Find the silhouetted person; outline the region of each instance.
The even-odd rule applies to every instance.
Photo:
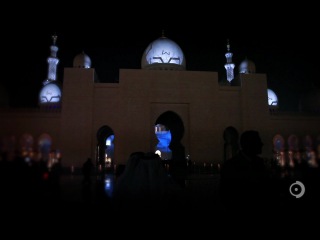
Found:
[[[180,195],[182,190],[178,184],[169,177],[158,154],[135,152],[130,155],[124,172],[118,179],[115,186],[114,197],[116,210],[125,211],[137,211],[140,213],[149,213],[154,214],[155,212],[162,213],[171,208],[176,210],[177,203],[180,203]]]
[[[172,177],[181,187],[185,187],[185,179],[186,181],[188,171],[187,166],[187,160],[185,154],[185,149],[183,145],[178,141],[172,141],[170,145],[170,147],[172,150],[172,162],[170,168],[170,173]]]
[[[81,182],[85,185],[91,185],[91,178],[94,166],[91,158],[87,158],[87,159],[84,163],[82,167],[83,181]]]
[[[49,173],[49,178],[50,188],[53,200],[59,200],[60,198],[61,189],[60,182],[60,178],[62,173],[62,169],[61,158],[60,158],[52,165],[51,170]]]
[[[263,158],[259,156],[262,152],[263,143],[258,132],[253,130],[250,130],[243,132],[240,138],[240,148],[239,153],[224,162],[221,169],[220,190],[223,204],[227,210],[245,211],[260,210],[265,208],[265,204],[271,204],[268,200],[270,196],[269,179],[268,171]]]
[[[92,203],[92,181],[91,179],[94,166],[91,158],[88,157],[86,161],[83,163],[82,168],[82,173],[83,177],[82,182],[82,197],[85,203]]]

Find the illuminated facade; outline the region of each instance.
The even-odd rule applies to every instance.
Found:
[[[33,109],[4,109],[0,111],[0,123],[1,151],[8,153],[9,157],[17,153],[36,158],[41,157],[49,160],[61,156],[64,167],[80,167],[87,157],[93,157],[98,165],[112,165],[125,164],[130,154],[137,151],[154,152],[158,150],[163,158],[185,159],[187,155],[193,163],[216,165],[233,154],[237,141],[232,140],[233,134],[237,134],[249,129],[259,130],[264,144],[262,157],[275,158],[285,161],[284,153],[289,155],[288,159],[304,148],[317,152],[320,130],[320,115],[288,114],[275,111],[273,107],[278,104],[276,95],[268,90],[266,74],[255,73],[255,63],[246,59],[239,66],[239,73],[233,78],[233,70],[235,66],[232,62],[229,45],[227,54],[226,75],[231,84],[223,85],[218,82],[218,72],[200,71],[187,71],[186,60],[182,50],[174,41],[163,36],[148,45],[141,59],[141,69],[119,69],[119,83],[100,83],[95,81],[96,77],[95,69],[91,67],[90,57],[83,53],[76,56],[73,62],[74,66],[64,68],[63,87],[56,83],[56,69],[58,62],[56,55],[58,49],[54,42],[51,55],[48,60],[49,65],[48,76],[40,93],[39,108]],[[48,103],[61,103],[54,111],[41,107]],[[312,139],[312,143],[302,141],[307,136]],[[291,139],[300,139],[298,144]]]

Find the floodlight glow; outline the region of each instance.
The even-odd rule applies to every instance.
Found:
[[[112,176],[106,175],[106,177],[104,183],[104,191],[108,197],[112,197],[113,190],[114,186],[114,182]]]
[[[157,150],[156,149],[155,154],[159,155],[160,158],[161,156],[161,151],[159,150]]]
[[[112,143],[114,139],[114,135],[110,135],[106,140],[106,146],[111,146]]]

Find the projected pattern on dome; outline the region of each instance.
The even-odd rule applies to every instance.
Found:
[[[275,93],[275,92],[270,89],[268,89],[268,105],[271,106],[277,106],[278,104],[278,99]]]
[[[39,96],[40,100],[41,103],[45,103],[48,102],[53,103],[60,102],[61,96],[61,91],[59,87],[55,84],[50,83],[50,84],[45,85],[42,89]]]
[[[146,59],[149,64],[160,63],[168,63],[182,65],[183,61],[183,55],[182,51],[177,45],[166,39],[164,40],[159,40],[154,42],[149,45],[146,56]]]

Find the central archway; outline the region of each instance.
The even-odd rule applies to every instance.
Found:
[[[184,130],[184,125],[182,120],[178,114],[172,111],[166,111],[160,115],[157,119],[155,123],[155,130],[158,127],[162,127],[163,132],[168,136],[163,140],[171,151],[171,157],[169,166],[169,171],[171,175],[176,181],[180,185],[183,187],[185,186],[185,182],[187,171],[187,160],[185,154],[185,148],[181,142],[182,138],[183,138],[185,129]],[[157,137],[159,140],[158,136]]]
[[[111,171],[113,170],[114,160],[114,132],[110,127],[105,125],[100,128],[97,132],[97,136],[96,163],[100,171]]]
[[[154,126],[164,126],[166,131],[170,131],[171,134],[170,139],[171,137],[170,142],[168,146],[172,153],[171,160],[176,161],[186,161],[185,154],[185,149],[181,142],[182,139],[184,135],[184,125],[179,115],[172,111],[167,111],[160,115],[156,121]]]

